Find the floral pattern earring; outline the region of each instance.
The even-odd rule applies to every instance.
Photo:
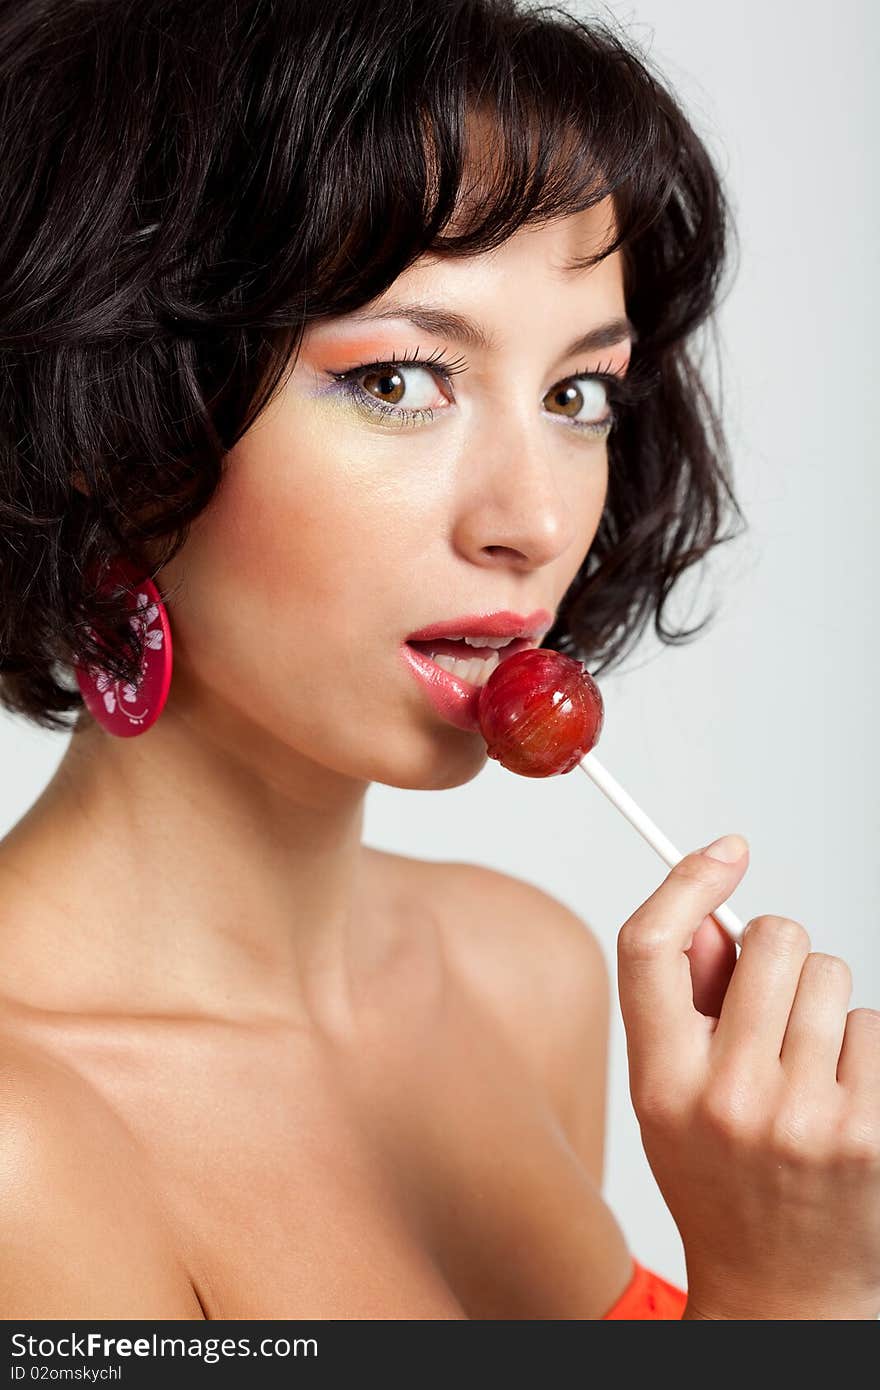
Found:
[[[118,558],[113,563],[103,584],[107,587],[132,585],[136,590],[130,602],[129,625],[133,631],[142,630],[145,638],[144,656],[137,684],[115,680],[106,671],[89,666],[74,665],[77,681],[86,706],[94,719],[113,735],[130,738],[145,732],[156,722],[166,703],[170,687],[172,670],[172,641],[167,609],[154,582],[140,574],[126,559]]]

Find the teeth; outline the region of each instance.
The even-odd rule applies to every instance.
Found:
[[[462,640],[467,644],[476,647],[487,647],[500,648],[506,646],[515,639],[512,637],[477,637],[467,636],[462,639],[452,639],[455,640]]]
[[[457,635],[451,635],[445,640],[461,641],[473,647],[485,647],[502,648],[519,639],[513,637],[469,636]]]
[[[432,654],[431,659],[440,667],[457,678],[469,683],[479,686],[485,685],[492,673],[501,661],[496,652],[488,658],[475,658],[468,660],[455,658],[447,654]]]

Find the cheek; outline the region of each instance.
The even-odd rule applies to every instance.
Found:
[[[582,488],[579,499],[580,515],[583,527],[583,538],[586,548],[591,544],[597,530],[607,502],[609,479],[608,447],[606,443],[583,475]]]
[[[573,511],[577,516],[577,528],[570,550],[566,551],[560,562],[563,576],[563,588],[565,592],[581,570],[593,545],[607,501],[608,487],[608,468],[607,451],[603,450],[603,456],[583,474],[577,494],[573,496]]]
[[[411,578],[414,555],[409,551],[425,533],[413,516],[413,498],[388,462],[388,441],[360,437],[318,411],[297,408],[295,426],[290,416],[254,426],[227,457],[223,481],[209,508],[198,519],[180,556],[168,567],[167,582],[183,577],[185,601],[176,614],[191,660],[208,683],[229,685],[263,669],[267,683],[303,689],[305,650],[310,654],[306,679],[320,682],[322,669],[347,667],[368,639],[370,624],[387,635],[399,627],[405,606],[400,594]],[[272,663],[266,661],[267,645],[272,647]]]

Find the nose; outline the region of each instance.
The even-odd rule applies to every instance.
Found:
[[[493,429],[491,439],[469,440],[469,457],[461,462],[462,490],[459,495],[454,538],[459,550],[476,564],[512,566],[524,570],[546,566],[567,551],[587,520],[578,514],[587,496],[582,488],[574,497],[572,464],[560,458],[559,450],[535,428],[502,427]],[[554,428],[542,421],[543,431]]]

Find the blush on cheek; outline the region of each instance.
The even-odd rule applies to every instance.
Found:
[[[355,428],[347,432],[338,418],[334,429],[312,403],[292,393],[284,410],[277,410],[262,427],[259,421],[238,444],[227,461],[227,472],[206,525],[205,539],[210,549],[209,567],[223,589],[238,588],[242,605],[258,595],[266,623],[279,622],[296,634],[303,620],[312,631],[322,620],[338,630],[340,610],[363,594],[365,577],[374,583],[382,572],[383,554],[391,538],[380,489],[376,488],[376,469],[359,454]]]

